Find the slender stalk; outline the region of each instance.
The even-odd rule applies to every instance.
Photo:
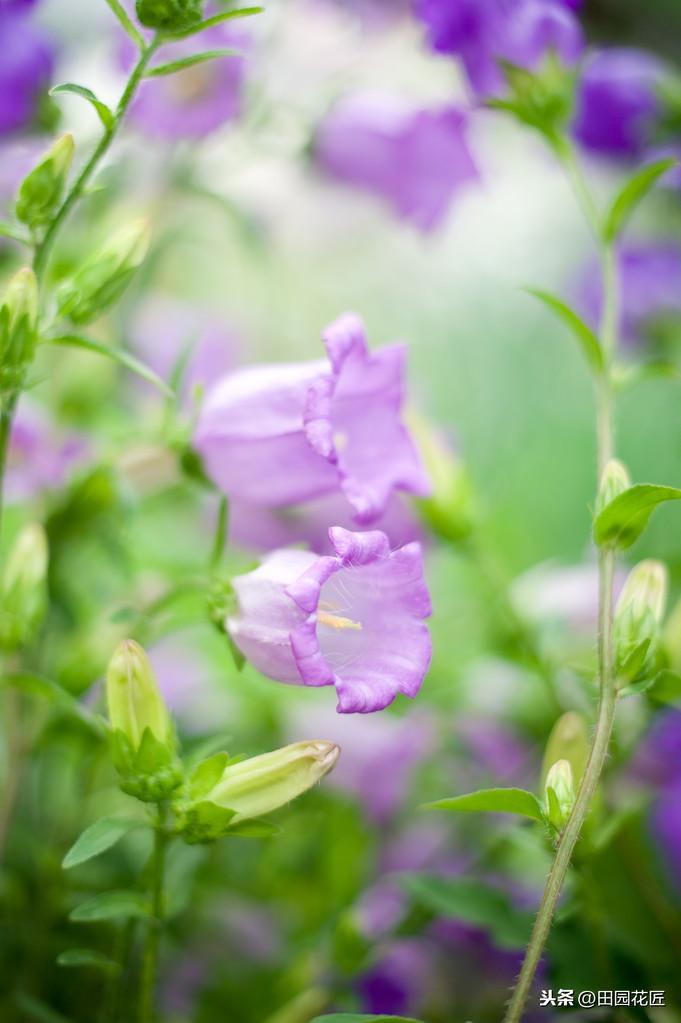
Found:
[[[613,587],[616,555],[612,549],[601,549],[599,553],[599,701],[596,725],[588,760],[578,791],[574,807],[557,844],[553,861],[517,983],[512,995],[505,1018],[505,1023],[517,1023],[521,1020],[552,923],[557,903],[585,820],[588,814],[607,757],[614,721],[617,697],[614,673],[613,620]],[[612,245],[600,242],[603,285],[603,307],[600,334],[605,366],[597,389],[597,458],[599,483],[603,469],[614,453],[612,362],[616,351],[619,308],[615,255]],[[559,151],[580,204],[596,236],[600,236],[598,215],[572,149],[560,146]]]
[[[8,449],[11,432],[14,413],[18,398],[18,394],[13,394],[6,399],[2,404],[0,411],[0,539],[2,535],[2,525],[4,506],[4,480]]]
[[[164,809],[160,806],[158,820],[154,837],[154,848],[151,867],[152,873],[151,891],[152,899],[152,915],[147,932],[142,967],[139,1009],[139,1023],[152,1023],[155,1013],[155,994],[159,947],[164,913],[164,885],[165,855],[168,839],[168,835],[165,826]]]

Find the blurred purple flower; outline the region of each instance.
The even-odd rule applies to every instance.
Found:
[[[664,64],[650,53],[633,49],[611,49],[599,53],[585,67],[579,84],[573,132],[582,146],[594,152],[616,158],[636,159],[643,155],[652,138],[652,130],[660,111],[660,101],[656,92],[664,74]]]
[[[54,54],[52,45],[41,29],[34,24],[31,18],[19,8],[25,5],[12,4],[9,8],[6,4],[0,8],[0,39],[2,43],[0,51],[0,136],[26,128],[34,119],[40,94],[49,86],[54,64]]]
[[[240,115],[245,74],[245,58],[240,55],[222,57],[202,63],[167,76],[153,77],[143,82],[132,105],[129,116],[132,123],[148,137],[170,141],[187,138],[200,139],[212,133],[226,123],[234,120]],[[162,59],[157,60],[157,64],[175,61],[205,50],[229,48],[242,53],[246,44],[245,35],[223,25],[217,25],[187,39],[168,43],[163,49]],[[135,60],[135,47],[126,35],[120,40],[119,55],[121,64],[127,70]]]
[[[666,786],[654,804],[651,815],[651,824],[652,832],[662,853],[665,864],[674,883],[681,891],[681,777],[677,773],[677,777],[673,784]]]
[[[631,761],[630,770],[633,777],[650,785],[659,786],[681,783],[681,710],[671,709],[659,715],[654,719],[650,729],[639,745]]]
[[[619,280],[621,297],[620,330],[622,338],[630,343],[639,343],[647,325],[657,317],[681,312],[681,248],[674,243],[657,242],[625,245],[620,248],[618,255]],[[588,321],[595,326],[599,323],[602,301],[602,287],[600,277],[595,266],[588,266],[578,287],[579,303]]]
[[[194,638],[190,630],[163,638],[149,650],[149,656],[163,696],[172,714],[179,720],[186,731],[196,733],[214,731],[216,720],[228,720],[229,700],[226,690],[217,683],[217,679],[211,676],[209,667],[202,656],[200,638]]]
[[[20,185],[24,178],[35,165],[49,146],[44,139],[28,138],[0,139],[0,220],[11,216],[16,195]],[[0,238],[0,245],[6,240]]]
[[[402,938],[393,941],[380,951],[376,961],[372,967],[360,980],[358,986],[364,1013],[412,1014],[421,1011],[427,998],[431,998],[438,979],[434,957],[427,941],[421,938]]]
[[[17,409],[10,437],[6,478],[6,493],[8,502],[17,502],[34,498],[42,493],[63,487],[76,469],[84,463],[89,454],[90,447],[85,437],[75,433],[62,433],[57,429],[44,410],[23,398]]]
[[[573,64],[579,57],[583,48],[582,31],[570,8],[576,4],[557,0],[415,0],[416,14],[425,25],[430,46],[436,52],[460,57],[472,86],[479,96],[495,95],[504,91],[504,82],[499,63],[502,59],[534,71],[548,51],[554,50],[566,64]]]
[[[431,637],[423,620],[431,614],[430,598],[424,579],[420,546],[414,543],[392,552],[386,535],[379,532],[355,533],[334,526],[329,532],[336,556],[323,558],[300,550],[279,550],[270,555],[258,569],[233,579],[238,608],[226,621],[230,635],[245,657],[266,676],[282,682],[315,686],[335,685],[340,713],[365,713],[382,709],[393,701],[398,692],[415,698],[431,659]]]
[[[463,746],[465,759],[471,762],[476,772],[476,784],[481,784],[484,779],[496,779],[498,783],[517,784],[525,780],[526,769],[531,759],[527,745],[507,726],[486,717],[468,717],[459,717],[455,727],[456,737]]]
[[[238,344],[233,331],[217,316],[168,296],[156,294],[149,297],[137,311],[130,326],[130,341],[136,352],[163,379],[170,380],[176,367],[184,362],[181,390],[182,405],[191,407],[200,393],[235,366]]]
[[[463,185],[479,177],[466,138],[467,119],[463,112],[452,106],[428,109],[413,108],[392,97],[357,96],[342,101],[333,108],[318,130],[315,147],[315,159],[326,174],[341,182],[364,190],[386,201],[396,214],[426,232],[437,228],[444,220],[454,196]]]
[[[396,488],[423,495],[430,488],[411,440],[400,419],[403,402],[406,349],[402,344],[389,346],[370,354],[363,325],[359,318],[348,313],[328,327],[324,335],[329,362],[256,366],[227,376],[210,391],[201,410],[193,441],[212,480],[232,499],[271,506],[293,505],[341,490],[353,508],[357,523],[371,524],[383,513],[390,495]]]
[[[410,0],[322,0],[325,4],[333,6],[356,16],[361,22],[363,27],[373,28],[382,28],[392,23],[406,14],[410,6]]]

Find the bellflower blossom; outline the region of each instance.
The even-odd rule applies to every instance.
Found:
[[[89,446],[85,438],[75,433],[60,434],[45,412],[36,404],[24,399],[19,403],[14,419],[9,443],[6,482],[7,499],[11,502],[28,500],[64,486],[77,468],[84,463],[89,452]]]
[[[232,580],[238,607],[227,617],[226,626],[235,645],[260,672],[276,681],[314,686],[335,685],[340,713],[364,713],[382,709],[393,701],[398,692],[415,698],[427,670],[431,655],[431,639],[424,619],[431,614],[430,597],[424,580],[421,549],[414,543],[392,552],[386,535],[379,532],[352,533],[337,526],[329,530],[335,556],[322,557],[297,549],[275,551],[255,570]]]
[[[462,186],[478,178],[478,172],[469,148],[466,136],[467,118],[457,107],[414,108],[394,97],[357,96],[338,102],[319,128],[315,145],[315,158],[320,168],[329,176],[343,183],[366,191],[384,200],[397,215],[423,231],[434,230],[444,220],[453,199]]]
[[[402,345],[389,346],[370,354],[363,325],[359,318],[347,313],[325,330],[324,337],[329,361],[253,367],[227,376],[210,391],[201,410],[193,441],[209,476],[231,499],[272,506],[293,505],[341,490],[352,507],[357,522],[372,524],[384,511],[389,497],[396,488],[425,496],[430,487],[411,440],[400,419],[403,401],[406,348]]]
[[[430,47],[436,52],[460,57],[474,91],[481,97],[504,93],[504,83],[499,61],[504,60],[533,71],[549,51],[555,51],[565,64],[572,65],[579,57],[583,48],[582,31],[571,9],[575,4],[556,0],[443,0],[415,0],[415,12],[426,27]]]
[[[14,4],[0,6],[0,37],[2,44],[0,55],[0,137],[27,127],[34,118],[40,94],[47,88],[53,71],[54,57],[53,47],[43,32],[23,10],[24,5]]]

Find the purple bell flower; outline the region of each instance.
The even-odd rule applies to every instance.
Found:
[[[0,6],[0,37],[2,44],[0,51],[0,137],[21,130],[30,124],[34,118],[40,94],[49,86],[54,64],[53,47],[43,32],[23,11],[24,5],[14,4]]]
[[[370,193],[385,201],[398,216],[425,232],[435,229],[442,223],[456,194],[466,184],[477,179],[479,175],[466,139],[467,118],[462,111],[453,106],[414,109],[394,97],[356,96],[337,104],[319,128],[315,148],[315,160],[325,173],[338,181]]]
[[[329,362],[258,366],[226,376],[206,397],[193,439],[209,476],[231,499],[269,506],[293,505],[341,490],[352,507],[356,521],[366,525],[378,520],[395,488],[425,495],[430,487],[411,440],[400,419],[403,401],[406,347],[395,344],[370,354],[363,325],[359,318],[348,313],[327,328],[324,336]]]
[[[75,433],[60,433],[44,411],[38,405],[23,398],[17,408],[10,437],[6,478],[6,494],[9,502],[18,502],[32,499],[46,492],[59,489],[65,485],[77,468],[84,464],[91,448],[84,437]]]
[[[534,71],[548,51],[555,51],[564,63],[571,65],[580,57],[583,47],[582,31],[570,8],[575,4],[558,0],[415,0],[416,14],[425,25],[430,46],[435,52],[460,57],[473,89],[481,97],[505,92],[499,61],[504,60]]]
[[[352,533],[339,527],[332,527],[330,534],[335,556],[321,557],[298,549],[275,551],[255,570],[232,580],[238,606],[226,623],[230,636],[244,656],[263,674],[280,682],[316,686],[335,685],[340,713],[367,713],[385,708],[399,692],[415,698],[428,668],[431,655],[431,639],[424,621],[431,613],[430,597],[423,576],[422,554],[418,543],[391,552],[387,537],[381,532]]]
[[[674,783],[665,787],[653,806],[650,822],[653,835],[662,853],[663,859],[670,876],[677,888],[681,891],[681,777],[677,777]]]

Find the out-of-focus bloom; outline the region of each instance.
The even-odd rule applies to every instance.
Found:
[[[257,570],[233,579],[238,608],[227,620],[227,628],[234,642],[248,660],[266,676],[282,682],[315,686],[334,685],[338,695],[338,709],[340,713],[369,712],[387,707],[399,692],[415,698],[430,663],[431,641],[424,619],[431,613],[430,599],[423,575],[422,555],[418,543],[391,552],[387,537],[381,532],[353,533],[336,526],[329,533],[336,555],[322,558],[300,550],[274,551]]]
[[[427,998],[433,998],[433,989],[438,983],[438,974],[435,957],[428,941],[421,938],[401,938],[393,941],[380,951],[372,967],[360,980],[358,985],[363,1009],[366,1013],[397,1014],[410,1014],[421,1011]]]
[[[651,822],[652,831],[662,852],[664,860],[668,870],[676,885],[681,889],[681,779],[677,779],[674,783],[664,789],[655,803],[652,811]]]
[[[242,95],[245,76],[245,58],[241,55],[246,44],[245,35],[221,24],[183,40],[169,41],[164,47],[161,63],[179,60],[205,50],[229,48],[238,51],[236,55],[223,57],[201,63],[170,75],[149,78],[142,83],[129,112],[130,120],[145,136],[168,141],[203,138],[239,116],[242,104]],[[126,36],[120,43],[121,64],[127,69],[135,61],[135,48]]]
[[[550,563],[545,563],[533,568],[516,579],[512,586],[511,594],[513,603],[519,614],[540,625],[564,627],[575,633],[592,633],[598,618],[598,571],[595,564],[563,566]],[[625,576],[619,571],[615,581],[615,593],[619,593]]]
[[[479,785],[490,779],[513,784],[526,781],[527,768],[531,758],[527,747],[518,734],[502,722],[477,716],[466,715],[458,717],[454,730],[457,740],[461,745],[464,753],[463,764],[469,763],[473,769],[471,776],[474,785]]]
[[[77,434],[62,434],[39,406],[28,401],[24,396],[19,404],[14,419],[10,438],[6,479],[6,493],[8,501],[13,502],[34,498],[44,492],[62,488],[75,470],[87,457],[89,446],[85,438]]]
[[[165,637],[149,649],[148,656],[158,681],[160,691],[170,712],[181,724],[184,730],[190,733],[201,732],[207,733],[214,729],[216,720],[230,720],[230,700],[227,692],[203,658],[200,637],[194,636],[191,629]]]
[[[582,53],[583,41],[580,26],[570,8],[573,4],[551,0],[433,0],[415,0],[416,14],[426,26],[430,47],[437,52],[460,57],[472,86],[478,95],[487,96],[504,92],[504,83],[499,61],[503,60],[534,71],[548,52],[555,51],[565,64],[573,64]]]
[[[32,138],[6,138],[0,140],[0,218],[8,219],[20,184],[44,152],[48,144],[43,140]],[[4,243],[6,239],[1,239],[0,243]]]
[[[341,101],[333,108],[318,130],[315,146],[315,160],[326,174],[341,182],[364,190],[386,201],[396,214],[423,231],[433,230],[442,223],[457,192],[467,183],[477,179],[478,173],[468,145],[465,114],[455,107],[413,108],[395,97],[358,96]]]
[[[600,52],[586,65],[579,85],[573,130],[578,141],[587,149],[610,157],[634,159],[640,157],[652,140],[652,130],[661,109],[657,91],[665,72],[664,65],[650,53],[633,49],[613,49]]]
[[[397,488],[425,496],[430,488],[409,436],[400,419],[403,400],[406,348],[402,345],[389,346],[370,354],[361,319],[348,313],[328,327],[324,335],[329,361],[253,367],[225,377],[206,397],[193,440],[209,476],[230,498],[270,506],[293,505],[341,490],[355,511],[355,520],[368,525],[383,513],[390,493]]]
[[[681,710],[671,708],[655,718],[648,732],[638,747],[632,759],[630,767],[632,777],[654,786],[664,786],[681,781]]]
[[[618,267],[621,299],[620,308],[620,333],[623,339],[630,343],[639,342],[645,333],[646,326],[665,315],[681,313],[681,248],[673,243],[643,243],[621,246],[618,253]],[[602,303],[602,287],[599,275],[595,266],[588,266],[585,271],[577,289],[579,303],[589,322],[596,326],[600,318]]]
[[[2,44],[0,55],[0,136],[17,131],[29,125],[36,115],[40,95],[47,88],[52,75],[54,60],[53,48],[44,34],[22,10],[23,4],[0,5],[0,37]]]
[[[323,2],[349,13],[360,19],[363,27],[374,28],[380,28],[390,25],[395,21],[406,14],[410,5],[410,0],[323,0]]]
[[[146,364],[164,379],[169,381],[178,367],[182,366],[181,381],[182,404],[186,407],[191,407],[212,382],[233,369],[236,363],[237,341],[232,330],[215,315],[208,314],[201,309],[168,296],[151,295],[137,311],[130,326],[129,333],[131,344]]]

